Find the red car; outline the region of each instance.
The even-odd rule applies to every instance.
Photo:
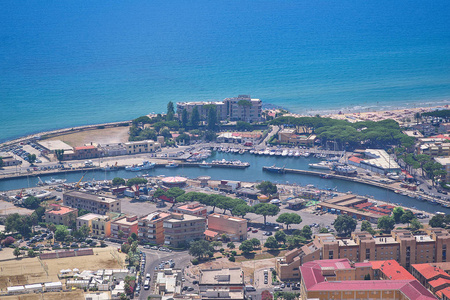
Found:
[[[256,229],[254,229],[253,228],[252,233],[257,233],[259,231]]]

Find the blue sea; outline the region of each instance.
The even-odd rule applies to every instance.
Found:
[[[449,0],[423,1],[356,1],[243,0],[143,1],[17,1],[5,0],[0,2],[0,141],[47,130],[96,123],[127,120],[149,113],[165,111],[167,102],[217,100],[246,93],[265,102],[279,105],[298,113],[345,110],[374,110],[442,104],[450,104],[450,4]]]

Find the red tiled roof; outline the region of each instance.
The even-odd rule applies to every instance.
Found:
[[[206,235],[204,236],[212,237],[212,238],[216,237],[219,233],[215,232],[216,231],[208,230],[209,229],[205,230],[204,234]]]
[[[74,208],[58,205],[51,205],[54,207],[53,210],[47,211],[47,213],[55,215],[64,215],[64,214],[76,211],[76,209],[72,209]]]
[[[444,271],[441,269],[437,267],[433,267],[432,265],[428,264],[413,264],[412,267],[416,269],[425,279],[429,279],[439,275],[441,275],[441,277],[450,279],[450,275],[449,275]]]
[[[442,135],[444,134],[438,134],[440,135],[432,136],[432,138],[440,138],[450,140],[450,137],[448,136]]]
[[[442,278],[437,278],[439,279],[429,281],[429,284],[433,287],[435,288],[445,284],[450,284],[450,279]]]
[[[360,163],[365,159],[358,158],[360,157],[350,156],[352,157],[348,158],[348,160],[359,164]]]
[[[94,146],[88,145],[90,146],[83,146],[75,147],[75,150],[83,150],[92,149],[96,149],[96,147]]]
[[[442,289],[437,292],[436,293],[437,296],[441,298],[443,298],[443,294],[444,295],[448,298],[450,298],[450,287],[449,287]]]
[[[415,277],[411,274],[398,263],[397,261],[393,260],[387,260],[385,261],[371,261],[372,267],[374,269],[379,269],[385,276],[391,280],[415,280]]]

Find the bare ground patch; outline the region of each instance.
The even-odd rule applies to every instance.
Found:
[[[73,147],[82,146],[86,144],[93,143],[105,144],[114,143],[123,143],[128,141],[128,133],[129,127],[124,127],[120,126],[116,127],[102,129],[86,130],[78,132],[66,134],[51,138],[48,140],[60,140],[68,144]]]

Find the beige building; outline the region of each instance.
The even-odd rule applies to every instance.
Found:
[[[181,214],[173,213],[170,218],[168,218],[163,221],[164,233],[164,244],[176,247],[180,244],[188,243],[194,240],[200,239],[204,239],[204,234],[206,227],[206,219],[202,217],[199,217],[186,214]]]
[[[278,133],[278,140],[282,143],[288,143],[298,145],[307,146],[311,146],[313,145],[316,138],[316,135],[310,134],[300,134],[294,129],[287,128],[280,130]]]
[[[84,209],[92,213],[104,215],[110,212],[114,212],[121,213],[121,204],[119,200],[111,198],[101,197],[92,194],[76,191],[71,191],[63,194],[63,203],[68,206],[79,209]]]
[[[90,213],[85,215],[78,217],[76,221],[77,225],[77,229],[80,229],[84,225],[90,228],[90,232],[92,236],[97,237],[109,237],[111,232],[111,221],[109,216]]]
[[[142,141],[138,141],[128,142],[124,144],[126,148],[127,154],[146,153],[148,153],[155,152],[161,148],[161,144],[152,140],[146,140]]]
[[[258,122],[262,120],[262,101],[259,99],[253,99],[248,95],[240,95],[237,97],[227,98],[222,101],[206,102],[177,102],[177,113],[180,120],[184,109],[188,114],[189,119],[195,106],[197,107],[201,121],[203,121],[207,119],[209,108],[212,104],[216,107],[217,115],[219,121],[225,120],[236,121],[243,121],[251,123],[254,122]]]
[[[208,230],[214,231],[221,234],[224,233],[228,235],[232,241],[242,241],[247,239],[247,220],[238,217],[234,217],[216,213],[208,215]]]
[[[225,299],[244,299],[244,274],[241,268],[231,268],[227,269],[208,269],[200,270],[199,283],[199,292],[203,299],[214,299],[218,300]]]
[[[163,222],[172,215],[170,213],[157,211],[140,218],[138,221],[138,239],[144,243],[157,244],[159,245],[164,243],[164,231]]]
[[[428,235],[418,235],[414,236],[409,230],[393,230],[391,236],[375,237],[366,232],[355,232],[350,239],[338,239],[331,234],[317,234],[312,242],[300,248],[289,251],[284,257],[276,259],[276,271],[281,280],[294,279],[298,279],[300,275],[299,271],[299,267],[307,262],[320,259],[341,259],[345,258],[357,262],[380,260],[395,260],[408,270],[412,264],[421,263],[443,262],[447,261],[446,249],[450,248],[450,236],[447,230],[439,228],[433,228],[427,231]]]
[[[426,154],[432,156],[450,156],[450,143],[444,138],[421,138],[418,143],[416,147],[416,152],[419,154]]]
[[[156,293],[160,295],[164,295],[165,297],[170,296],[181,293],[181,285],[182,271],[178,269],[165,269],[157,272],[156,275],[156,284],[155,282]]]
[[[48,223],[52,223],[56,225],[64,225],[68,227],[72,224],[71,223],[76,221],[78,214],[78,210],[70,207],[56,204],[51,204],[49,209],[44,213],[45,222]]]
[[[129,216],[126,216],[120,217],[111,221],[111,237],[115,239],[127,240],[131,235],[133,233],[138,234],[138,220],[137,216],[133,215]],[[123,235],[120,235],[122,231]]]
[[[191,202],[193,203],[186,203],[176,206],[173,211],[176,213],[184,214],[188,214],[201,217],[206,217],[207,215],[207,207],[204,205],[200,203],[196,202]]]
[[[450,157],[437,157],[436,156],[435,161],[439,163],[443,166],[443,170],[447,171],[446,172],[445,178],[445,182],[449,183],[450,181]]]

